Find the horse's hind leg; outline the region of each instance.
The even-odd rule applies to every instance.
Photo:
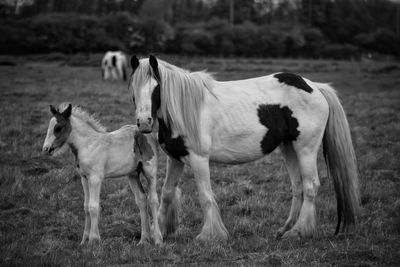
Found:
[[[320,183],[317,170],[317,159],[318,145],[315,149],[303,149],[297,153],[298,157],[300,170],[302,179],[303,195],[304,200],[301,208],[299,217],[297,221],[291,230],[287,231],[283,236],[284,238],[289,237],[295,237],[299,236],[304,237],[311,236],[315,233],[316,229],[316,213],[315,200]]]
[[[279,238],[294,225],[299,215],[303,200],[303,192],[301,176],[300,171],[299,164],[296,153],[293,149],[292,144],[288,144],[284,145],[281,145],[280,148],[281,151],[284,156],[285,162],[289,175],[291,182],[292,196],[292,200],[290,212],[288,217],[284,225],[277,231],[276,237]]]
[[[228,237],[228,233],[222,221],[219,210],[212,191],[210,179],[209,164],[208,158],[198,156],[194,154],[190,154],[190,159],[191,167],[195,177],[199,195],[200,203],[203,210],[204,218],[204,224],[201,233],[195,239],[202,240],[226,240]]]
[[[149,217],[147,207],[147,203],[146,196],[144,190],[140,181],[139,174],[137,173],[134,175],[132,174],[128,176],[128,180],[135,197],[136,204],[138,205],[140,213],[141,221],[141,238],[138,244],[139,245],[141,245],[147,243],[150,239],[150,230]]]

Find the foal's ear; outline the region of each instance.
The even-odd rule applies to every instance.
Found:
[[[139,61],[137,57],[135,56],[137,55],[135,55],[131,57],[131,63],[132,71],[134,72],[139,65]]]
[[[59,115],[59,113],[51,104],[50,106],[50,110],[51,112],[54,116]]]
[[[149,62],[158,81],[160,80],[160,77],[158,69],[158,63],[156,57],[152,55],[150,55],[149,58]]]
[[[70,117],[72,110],[72,106],[70,103],[68,106],[61,114],[65,119],[68,119]]]

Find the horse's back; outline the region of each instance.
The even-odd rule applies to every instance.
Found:
[[[224,162],[244,162],[253,160],[271,152],[283,142],[291,142],[306,139],[315,132],[323,132],[328,116],[328,104],[316,85],[312,82],[294,74],[273,74],[265,76],[243,80],[224,82],[218,82],[213,91],[216,97],[209,97],[203,123],[210,132],[212,141],[211,150],[211,159]]]

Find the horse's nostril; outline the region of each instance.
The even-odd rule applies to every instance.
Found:
[[[151,118],[148,118],[148,123],[151,124],[152,120]]]

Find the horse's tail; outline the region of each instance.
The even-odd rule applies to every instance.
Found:
[[[316,84],[329,104],[329,115],[323,139],[323,145],[324,155],[329,175],[332,177],[337,199],[337,205],[338,221],[335,234],[339,233],[342,216],[343,218],[343,230],[347,229],[348,226],[356,223],[356,217],[360,208],[360,198],[357,163],[355,153],[352,142],[349,126],[346,115],[338,97],[334,89],[327,84]]]

